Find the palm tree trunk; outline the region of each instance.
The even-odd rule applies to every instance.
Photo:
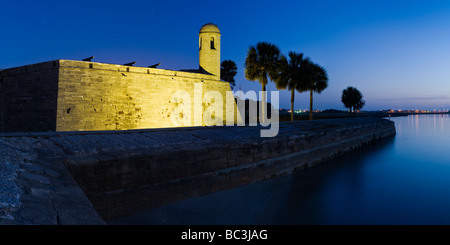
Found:
[[[313,110],[313,90],[310,90],[310,105],[309,116],[309,120],[312,120],[313,118],[312,112]]]
[[[266,87],[265,80],[262,85],[262,93],[263,91],[262,98],[262,102],[260,106],[261,106],[261,117],[262,115],[261,119],[262,123],[265,123],[266,113],[265,106],[266,108],[266,95],[265,90],[266,92]]]
[[[291,89],[291,121],[294,121],[294,102],[295,90],[293,89]]]

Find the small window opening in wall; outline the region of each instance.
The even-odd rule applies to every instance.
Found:
[[[131,69],[127,68],[127,72],[131,71],[129,70]]]
[[[147,70],[147,74],[150,74],[150,72],[148,68]]]
[[[202,46],[202,38],[200,38],[199,43],[199,50],[201,50]]]
[[[67,114],[69,114],[71,110],[71,108],[69,108],[65,111],[67,111]]]
[[[91,68],[93,68],[93,64],[89,64],[89,68],[93,69]]]
[[[214,39],[212,36],[211,39],[210,43],[211,49],[215,49],[214,43]]]

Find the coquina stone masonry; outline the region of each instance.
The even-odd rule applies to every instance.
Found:
[[[201,113],[194,113],[194,95],[201,100],[208,91],[216,91],[220,93],[225,101],[227,91],[231,91],[229,83],[219,80],[217,76],[201,73],[188,72],[90,62],[67,60],[58,60],[3,70],[0,76],[0,130],[4,132],[31,131],[80,131],[121,130],[151,128],[162,128],[178,126],[173,124],[173,111],[184,102],[172,100],[172,96],[178,91],[186,91],[191,97],[191,107],[181,112],[187,115],[175,115],[181,118],[190,116],[192,126],[203,126],[203,111],[210,106],[211,102],[201,101]],[[228,107],[223,101],[223,115],[217,115],[226,124],[227,110],[231,110],[237,119],[236,106]],[[202,90],[194,90],[195,86]]]

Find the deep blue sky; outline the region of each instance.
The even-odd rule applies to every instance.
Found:
[[[136,66],[147,66],[161,61],[161,69],[198,68],[198,31],[203,24],[211,22],[217,24],[222,34],[222,60],[231,59],[238,65],[237,83],[244,91],[261,89],[258,83],[244,80],[244,62],[248,47],[260,41],[271,42],[279,46],[284,55],[291,51],[301,52],[327,69],[329,77],[329,87],[319,95],[315,95],[315,109],[344,109],[340,100],[341,91],[348,86],[355,86],[365,95],[367,110],[388,109],[446,109],[450,108],[450,1],[271,1],[214,0],[194,1],[121,1],[117,0],[99,1],[2,1],[0,19],[0,68],[7,68],[57,59],[80,59],[94,55],[96,62],[121,64],[137,60]],[[308,109],[309,95],[296,93],[295,109]],[[284,108],[290,108],[290,93],[283,91],[280,95],[280,105]],[[267,90],[276,90],[272,82]]]

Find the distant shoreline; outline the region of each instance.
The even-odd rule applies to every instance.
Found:
[[[313,112],[313,119],[325,119],[340,118],[363,117],[399,117],[411,115],[418,115],[441,114],[449,114],[449,112],[429,112],[425,113],[407,112],[395,112],[393,113],[377,111],[369,111],[357,112],[353,117],[349,112],[334,110],[327,110],[320,112]],[[294,121],[301,120],[309,120],[309,112],[303,112],[301,113],[294,113]],[[290,121],[290,114],[286,110],[280,112],[280,121]]]

